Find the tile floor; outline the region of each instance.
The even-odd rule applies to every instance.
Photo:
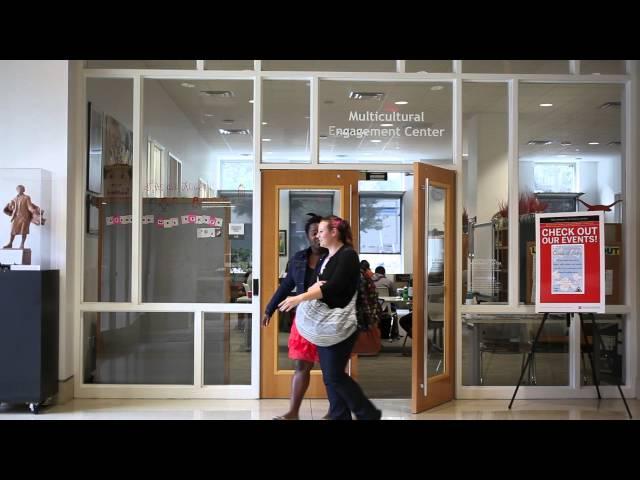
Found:
[[[44,408],[39,415],[32,415],[24,405],[0,404],[0,420],[158,420],[162,419],[181,420],[269,420],[285,411],[289,400],[279,399],[249,400],[152,400],[130,399],[76,399],[64,404]],[[551,400],[516,400],[511,411],[508,407],[509,400],[455,400],[417,415],[410,414],[409,400],[401,399],[372,400],[383,412],[383,420],[600,420],[624,420],[628,418],[621,399],[606,399],[599,402],[595,399]],[[328,405],[327,400],[304,400],[300,413],[302,420],[318,420],[326,413]],[[627,399],[634,419],[640,419],[640,399]]]

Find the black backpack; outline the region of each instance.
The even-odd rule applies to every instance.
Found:
[[[361,270],[358,285],[358,293],[356,301],[356,307],[357,325],[359,330],[367,330],[372,326],[379,323],[381,315],[381,308],[378,299],[377,290],[373,281],[365,275]]]

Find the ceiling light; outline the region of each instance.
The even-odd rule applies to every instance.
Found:
[[[593,141],[595,142],[588,142],[589,145],[598,145],[601,143],[597,142]]]
[[[393,126],[393,123],[384,123],[379,126],[385,127],[388,127]]]
[[[598,107],[600,109],[606,110],[607,109],[620,107],[621,106],[621,102],[617,101],[613,101],[611,102],[607,102],[603,104]]]
[[[568,141],[565,141],[561,142],[561,145],[564,146],[571,146],[572,144],[572,142]]]
[[[559,154],[557,155],[556,156],[556,157],[560,157],[560,158],[569,156],[565,154]]]
[[[264,121],[263,120],[262,125],[268,125],[268,122]]]
[[[373,143],[379,143],[382,141],[379,139],[371,139],[373,140],[369,140]]]
[[[184,82],[180,84],[182,87],[189,88],[194,88],[195,86],[196,85],[191,83],[185,82]]]
[[[359,92],[351,91],[349,94],[349,98],[355,100],[375,100],[379,101],[383,100],[384,96],[384,92]]]
[[[552,143],[552,141],[548,140],[531,140],[526,143],[529,145],[548,145]]]
[[[462,156],[464,157],[468,157],[468,153],[463,153]]]
[[[541,107],[550,107],[554,105],[551,103],[542,103],[538,105]]]
[[[443,89],[444,87],[440,85],[436,85],[429,88],[433,91],[439,91]]]
[[[234,97],[234,93],[231,91],[225,90],[227,91],[221,90],[202,90],[199,94],[214,97],[229,98]]]
[[[219,133],[223,135],[246,135],[250,134],[249,130],[247,129],[229,129],[221,128],[217,130],[219,131]]]
[[[397,102],[393,102],[397,105],[405,105],[409,103],[406,101],[395,101]]]
[[[262,141],[266,142],[270,142],[272,140],[269,138],[263,138]]]
[[[232,119],[225,119],[224,118],[223,123],[228,124],[234,123],[234,120]]]
[[[253,104],[254,102],[254,100],[249,100],[249,103]]]
[[[204,116],[207,117],[214,117],[215,115],[216,114],[209,113],[205,113]]]

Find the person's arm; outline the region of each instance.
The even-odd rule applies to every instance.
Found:
[[[322,294],[322,298],[334,298],[342,293],[346,290],[357,288],[357,281],[360,272],[358,254],[351,249],[346,251],[340,252],[340,257],[335,259],[337,263],[335,269],[325,284],[321,286]]]
[[[271,317],[277,308],[278,304],[289,295],[289,293],[296,287],[292,272],[292,269],[289,269],[286,276],[283,280],[266,307],[262,320],[263,326],[268,326]]]
[[[298,295],[284,299],[278,306],[281,311],[285,312],[289,311],[303,301],[323,298],[321,287],[326,282],[322,281],[317,282],[304,293],[300,295]]]

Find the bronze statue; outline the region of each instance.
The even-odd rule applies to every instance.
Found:
[[[29,233],[30,222],[36,225],[44,225],[45,221],[44,216],[44,210],[31,202],[31,198],[25,194],[25,187],[19,184],[16,188],[18,195],[6,205],[3,211],[11,217],[12,226],[9,243],[2,248],[9,249],[13,248],[13,242],[16,235],[21,235],[22,239],[20,249],[24,249],[26,238]]]

